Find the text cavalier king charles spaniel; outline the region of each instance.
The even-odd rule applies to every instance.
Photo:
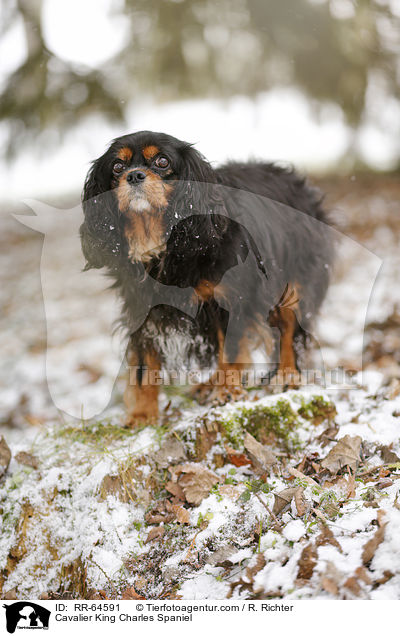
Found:
[[[80,229],[83,252],[87,262],[86,269],[106,267],[123,301],[121,322],[129,335],[128,361],[135,374],[131,375],[125,396],[130,425],[157,419],[159,382],[145,382],[144,377],[174,362],[179,365],[194,359],[204,369],[216,361],[217,369],[207,384],[199,385],[197,395],[221,402],[243,396],[243,370],[251,364],[251,351],[262,345],[267,353],[278,355],[275,370],[282,374],[284,385],[293,386],[298,376],[296,356],[297,342],[305,342],[327,289],[333,256],[333,240],[318,194],[291,170],[263,162],[229,163],[215,170],[193,146],[166,134],[145,131],[123,136],[113,141],[108,150],[93,163],[86,180],[83,196],[84,221]]]

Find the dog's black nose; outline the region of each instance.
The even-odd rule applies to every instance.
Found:
[[[142,181],[146,178],[146,173],[140,170],[135,170],[130,172],[129,172],[126,177],[127,182],[133,185]]]

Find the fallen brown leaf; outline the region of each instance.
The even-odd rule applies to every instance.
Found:
[[[276,515],[280,514],[291,502],[297,491],[300,487],[293,487],[291,488],[286,488],[279,492],[274,494],[274,504],[272,512]]]
[[[87,598],[89,600],[108,600],[108,598],[105,591],[101,590],[92,589],[88,591]]]
[[[331,594],[335,596],[338,594],[338,586],[336,582],[332,579],[328,577],[324,576],[322,577],[321,578],[321,585],[324,590]]]
[[[392,578],[393,578],[394,574],[390,571],[388,570],[384,570],[383,575],[384,576],[380,578],[375,580],[374,582],[374,586],[376,586],[384,584]]]
[[[172,510],[174,513],[178,522],[184,524],[188,524],[190,521],[190,514],[189,510],[185,509],[183,506],[175,504],[176,505],[172,505]]]
[[[373,536],[365,545],[363,549],[362,556],[362,561],[365,566],[370,562],[374,555],[379,545],[383,542],[384,539],[385,527],[387,523],[382,522],[385,515],[384,510],[378,510],[377,517],[378,524],[378,528]]]
[[[332,477],[333,478],[325,480],[323,485],[324,489],[331,489],[336,486],[344,491],[347,491],[348,485],[348,481],[341,475],[332,476]]]
[[[15,455],[15,460],[19,463],[23,465],[37,469],[38,467],[38,462],[37,458],[30,454],[24,451],[21,451]]]
[[[149,532],[145,541],[146,544],[151,541],[161,538],[165,533],[165,528],[162,526],[159,526],[152,528]]]
[[[252,435],[247,432],[244,439],[244,446],[257,473],[261,474],[269,471],[272,466],[278,462],[276,456],[271,449],[257,441]]]
[[[349,466],[352,471],[356,470],[360,458],[361,438],[360,436],[355,436],[353,437],[346,435],[338,441],[328,454],[326,458],[321,462],[322,467],[328,469],[332,474],[336,474],[341,469],[346,466]]]
[[[228,461],[234,465],[234,466],[238,467],[251,464],[251,462],[248,456],[235,450],[230,447],[226,446],[225,449],[226,449],[227,457]]]
[[[295,504],[298,516],[302,516],[306,513],[307,509],[306,502],[304,495],[304,488],[300,487],[295,490],[296,491],[294,495]]]
[[[150,524],[158,524],[164,522],[166,523],[171,522],[174,516],[169,506],[170,502],[164,499],[158,501],[156,505],[150,510],[146,512],[145,517],[145,521]]]
[[[17,588],[13,588],[7,592],[6,591],[2,597],[3,600],[15,600],[18,598],[17,593]]]
[[[217,427],[215,423],[208,422],[204,424],[204,425],[197,429],[195,444],[195,457],[197,461],[201,461],[205,459],[208,453],[215,443],[217,435]]]
[[[313,572],[317,562],[317,551],[315,546],[311,542],[303,548],[303,549],[299,559],[298,566],[299,567],[297,577],[296,576],[297,581],[307,580],[311,579]]]
[[[355,576],[351,576],[353,577],[349,577],[343,584],[343,587],[347,588],[347,590],[349,590],[353,596],[358,597],[360,596],[362,590]]]
[[[5,439],[1,434],[0,437],[0,477],[2,477],[6,472],[8,468],[11,458],[11,452]]]
[[[327,518],[321,511],[316,508],[312,508],[312,512],[325,524],[327,525],[329,524],[329,520]]]
[[[219,566],[228,561],[229,561],[229,557],[238,552],[238,549],[230,545],[226,545],[219,548],[208,557],[206,562],[210,565],[215,566]]]
[[[185,499],[189,502],[197,505],[209,494],[212,487],[219,482],[218,476],[210,470],[199,464],[189,462],[168,468],[172,476],[172,482],[177,482],[184,492]]]
[[[355,487],[356,489],[355,477],[355,473],[350,471],[348,473],[346,495],[347,499],[353,498],[356,496]]]
[[[382,490],[389,487],[393,485],[393,483],[394,483],[392,479],[382,479],[377,482],[376,483],[376,487],[378,490]]]
[[[124,591],[121,597],[122,600],[144,600],[146,597],[139,595],[133,587],[129,587],[124,590]]]
[[[246,568],[244,576],[237,581],[231,583],[230,590],[227,595],[227,598],[231,598],[234,591],[237,588],[251,592],[253,591],[252,589],[255,575],[265,567],[266,561],[263,553],[259,553],[256,558],[256,563],[252,566]],[[268,594],[268,598],[270,598],[271,594]]]
[[[297,467],[297,469],[306,475],[319,472],[321,468],[318,462],[320,458],[318,452],[313,452],[311,453],[306,453],[300,463]]]
[[[256,563],[252,566],[248,566],[246,570],[246,575],[251,582],[255,581],[254,580],[255,575],[263,569],[266,564],[266,560],[264,554],[260,553],[259,553],[256,558]]]
[[[372,582],[370,577],[369,576],[366,568],[362,566],[359,566],[355,571],[355,576],[362,581],[367,584],[371,584]]]
[[[316,438],[320,443],[322,447],[324,447],[332,441],[333,441],[339,431],[339,427],[336,425],[332,425],[334,426],[330,426],[326,429]]]
[[[289,474],[293,476],[306,481],[309,485],[314,486],[320,488],[320,486],[317,481],[316,481],[307,475],[306,475],[299,470],[291,466],[287,466],[287,470]]]
[[[320,528],[321,532],[316,539],[316,546],[331,545],[335,546],[342,553],[342,549],[338,541],[337,541],[329,527],[325,523],[321,523]]]
[[[184,492],[180,485],[177,483],[172,480],[168,481],[165,487],[168,492],[169,492],[183,501],[185,498]]]
[[[343,578],[341,573],[332,562],[328,562],[324,573],[321,578],[321,585],[324,590],[333,595],[337,597],[342,578]]]
[[[181,462],[186,459],[186,452],[183,443],[178,440],[175,435],[170,435],[164,442],[160,449],[153,454],[154,458],[157,464],[162,468],[166,468],[172,464],[177,464],[175,463]]]
[[[390,464],[400,462],[400,459],[396,453],[392,450],[390,446],[385,445],[381,445],[377,447],[377,449],[382,459],[385,463],[386,464]]]

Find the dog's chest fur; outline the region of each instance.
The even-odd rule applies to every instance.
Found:
[[[142,213],[135,213],[129,214],[126,222],[124,231],[128,246],[128,256],[131,262],[141,262],[146,263],[161,253],[165,248],[165,229],[162,214],[155,212],[146,212]]]

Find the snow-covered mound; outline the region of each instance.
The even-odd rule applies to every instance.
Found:
[[[400,506],[397,502],[400,472],[400,383],[395,380],[382,387],[383,377],[375,373],[366,377],[370,384],[340,391],[310,387],[277,395],[260,396],[250,391],[248,401],[214,408],[196,407],[177,409],[168,426],[146,427],[132,431],[122,428],[118,412],[106,420],[49,427],[20,441],[0,440],[0,504],[2,524],[0,538],[0,593],[3,598],[166,598],[174,599],[275,598],[323,598],[394,599],[400,596]]]

